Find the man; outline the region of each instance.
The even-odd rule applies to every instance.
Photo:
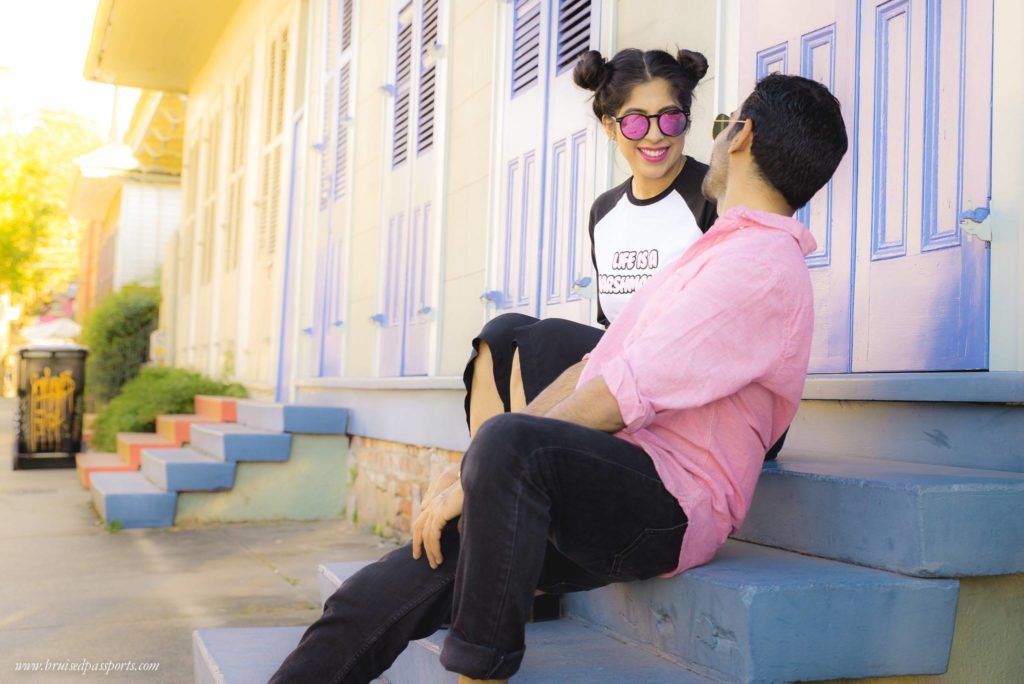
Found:
[[[524,631],[535,590],[559,593],[591,589],[613,582],[672,575],[708,561],[746,515],[765,453],[793,419],[802,392],[811,342],[813,307],[810,281],[803,257],[817,247],[808,230],[791,217],[830,179],[848,145],[838,101],[821,85],[799,77],[772,75],[760,81],[715,144],[703,192],[718,203],[719,220],[684,256],[658,274],[631,300],[591,354],[545,390],[523,413],[497,416],[481,427],[464,457],[460,478],[432,484],[431,494],[415,524],[413,542],[354,575],[328,601],[322,614],[271,682],[368,682],[388,667],[412,639],[421,638],[451,622],[440,662],[463,682],[504,680],[516,673],[524,653]]]

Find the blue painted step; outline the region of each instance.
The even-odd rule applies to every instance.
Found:
[[[212,423],[192,425],[192,448],[221,461],[286,461],[289,455],[291,440],[291,434],[274,433],[233,423]]]
[[[166,491],[215,491],[229,489],[233,486],[236,465],[232,462],[220,461],[190,448],[164,449],[142,450],[141,470],[144,476],[157,487]]]
[[[944,672],[948,664],[958,597],[958,581],[920,579],[730,540],[710,563],[672,578],[613,585],[589,592],[565,595],[564,605],[566,612],[688,663],[709,676],[731,682],[797,681]]]
[[[94,473],[91,478],[91,491],[94,504],[101,518],[108,524],[118,524],[124,528],[160,528],[172,526],[175,512],[176,494],[159,489],[139,472],[113,473]]]
[[[714,680],[697,674],[639,647],[622,642],[591,626],[576,620],[564,619],[557,621],[527,624],[526,633],[526,652],[521,669],[511,681],[517,684],[619,684],[642,682],[646,684],[711,684]],[[441,667],[439,656],[447,631],[442,630],[427,638],[411,643],[383,677],[391,684],[456,684],[457,676]]]
[[[240,628],[220,628],[195,630],[192,635],[194,675],[194,684],[247,684],[267,682],[287,655],[294,649],[306,628],[299,627]]]
[[[327,407],[263,402],[250,400],[239,400],[236,405],[237,409],[237,422],[252,427],[273,432],[317,434],[344,434],[347,427],[349,413],[348,409],[337,407]]]
[[[1024,573],[1024,474],[855,458],[810,459],[788,456],[764,466],[746,522],[735,537],[763,544],[918,576],[947,577]]]
[[[513,680],[517,684],[622,684],[626,682],[643,682],[647,684],[708,684],[712,681],[641,649],[629,645],[576,621],[562,621],[527,625],[527,651],[522,668]],[[194,680],[196,684],[249,684],[266,681],[297,644],[306,627],[270,627],[266,628],[236,628],[202,629],[193,633]],[[445,633],[441,631],[429,638],[413,642],[379,681],[389,684],[455,684],[457,676],[441,667],[438,656]]]
[[[318,583],[321,601],[321,605],[325,604],[327,599],[349,578],[364,567],[373,563],[375,561],[351,561],[345,562],[322,564],[318,567]]]

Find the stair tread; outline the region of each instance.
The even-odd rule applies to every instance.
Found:
[[[523,665],[513,681],[529,684],[557,681],[567,684],[619,684],[624,681],[642,681],[651,684],[706,684],[712,681],[635,646],[631,646],[579,621],[569,619],[527,625],[527,649]],[[267,680],[297,644],[306,627],[266,627],[262,628],[221,628],[196,630],[193,636],[196,682],[219,682],[237,684]],[[425,639],[414,642],[383,677],[391,684],[420,684],[428,681],[455,682],[456,675],[444,670],[437,659],[446,633],[441,631]]]
[[[117,435],[117,440],[126,444],[136,445],[139,444],[152,445],[167,444],[172,444],[156,433],[126,432],[119,432]]]
[[[347,427],[349,413],[348,409],[340,407],[293,404],[252,400],[239,400],[236,406],[238,423],[279,432],[315,434],[344,434]]]
[[[103,452],[85,452],[77,454],[76,460],[79,467],[88,467],[86,468],[98,467],[119,466],[128,467],[117,453]]]
[[[249,426],[238,423],[212,423],[197,424],[193,426],[194,430],[219,434],[242,434],[265,435],[278,435],[282,433]]]
[[[143,456],[161,462],[168,464],[181,464],[183,463],[201,465],[222,466],[223,462],[188,447],[183,448],[148,450],[143,450]]]
[[[744,523],[734,536],[739,539],[919,577],[986,576],[1024,572],[1024,473],[985,469],[836,456],[788,456],[765,465]],[[991,529],[999,529],[1001,544],[990,544]]]
[[[138,472],[113,473],[95,473],[91,479],[93,489],[97,490],[106,496],[131,494],[136,495],[156,495],[165,496],[170,493],[160,489]]]

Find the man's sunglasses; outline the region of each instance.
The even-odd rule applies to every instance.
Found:
[[[633,113],[614,119],[618,124],[623,135],[627,140],[638,141],[644,138],[650,130],[650,119],[656,119],[658,127],[662,134],[668,137],[675,137],[681,135],[686,129],[688,122],[687,114],[680,110],[675,109],[652,115]]]
[[[747,119],[734,119],[726,114],[719,114],[713,122],[712,134],[712,138],[716,139],[720,133],[730,127],[734,123],[745,123]]]

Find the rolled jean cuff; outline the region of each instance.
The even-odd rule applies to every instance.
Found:
[[[504,655],[495,649],[470,643],[459,638],[450,631],[446,637],[440,659],[442,666],[447,670],[475,679],[509,679],[518,672],[525,652],[525,648]]]

